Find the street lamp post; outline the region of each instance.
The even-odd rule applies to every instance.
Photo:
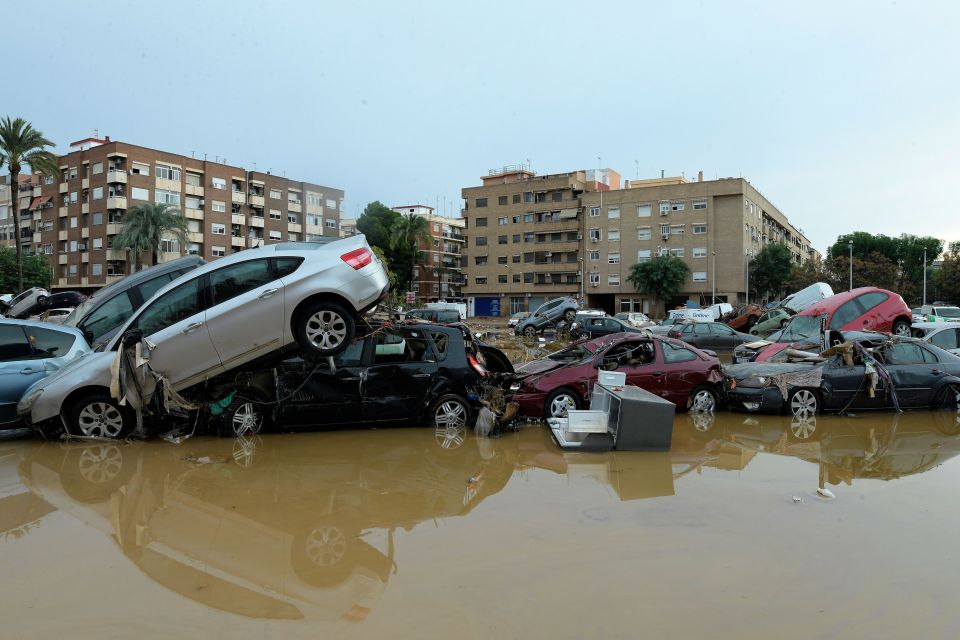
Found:
[[[715,304],[716,290],[716,251],[713,251],[712,256],[712,286],[711,301],[711,305]]]
[[[579,268],[580,290],[580,304],[583,305],[585,304],[584,271],[584,261],[582,257],[579,260]]]
[[[749,269],[750,255],[748,250],[745,256],[746,267],[745,271],[746,275],[746,279],[745,294],[746,305],[749,306]]]
[[[848,240],[849,254],[849,285],[848,290],[852,290],[853,286],[852,287],[853,279],[852,281],[853,273],[853,244],[852,240]]]
[[[927,251],[924,247],[923,262],[923,295],[922,304],[926,306],[927,300],[927,274],[926,269],[927,255]]]

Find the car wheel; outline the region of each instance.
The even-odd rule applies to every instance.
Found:
[[[44,306],[47,301],[47,296],[39,295],[36,300],[36,304],[40,306]]]
[[[537,336],[537,331],[535,327],[531,325],[527,325],[529,326],[524,327],[523,332],[524,337],[531,339]]]
[[[238,393],[227,407],[217,417],[217,433],[224,437],[250,437],[258,435],[263,432],[269,423],[269,416],[266,407],[261,403]]]
[[[717,406],[717,398],[715,392],[708,388],[702,386],[694,389],[689,396],[687,403],[687,407],[688,411],[697,412],[714,412]]]
[[[893,323],[892,329],[892,333],[898,336],[909,337],[911,334],[911,324],[903,320],[898,320]]]
[[[354,337],[355,327],[353,316],[344,309],[342,305],[329,301],[320,301],[309,305],[301,316],[296,328],[297,332],[297,343],[310,354],[322,357],[337,355],[345,350]]]
[[[573,309],[568,309],[564,314],[564,320],[569,323],[573,322],[576,316],[576,311]]]
[[[753,316],[749,316],[746,322],[746,328],[748,332],[757,322],[757,317]]]
[[[545,416],[549,418],[564,418],[568,416],[568,410],[580,410],[581,402],[577,395],[569,389],[563,388],[553,391],[548,397],[545,404]]]
[[[88,437],[98,437],[120,439],[134,429],[135,419],[129,408],[121,407],[109,395],[101,393],[89,394],[74,404],[69,415],[68,423],[71,434]]]
[[[814,391],[810,389],[797,389],[790,393],[788,403],[791,415],[798,418],[809,418],[814,416],[821,411],[819,395]]]
[[[942,409],[960,412],[960,385],[954,384],[948,384],[937,394],[937,398],[934,407]]]
[[[780,321],[779,328],[781,329],[785,328],[788,322],[788,319],[785,318]]]
[[[470,420],[471,411],[468,402],[461,397],[453,394],[447,394],[437,399],[431,406],[429,413],[431,424],[434,430],[435,441],[442,450],[454,450],[462,447],[466,439],[466,433]]]

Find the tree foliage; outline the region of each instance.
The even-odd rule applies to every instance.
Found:
[[[15,251],[8,247],[0,247],[0,292],[17,293],[32,287],[38,287],[49,288],[52,280],[51,267],[43,256],[38,255],[26,256],[22,261],[23,289],[19,289],[17,263]]]
[[[397,263],[398,278],[401,283],[409,283],[412,291],[413,274],[417,264],[422,263],[423,253],[418,249],[422,246],[430,246],[431,238],[429,231],[429,223],[426,218],[412,214],[404,215],[395,221],[392,233],[392,249],[395,259],[407,258],[402,267]]]
[[[749,265],[751,290],[755,291],[762,297],[768,294],[776,298],[782,291],[791,273],[792,265],[791,253],[787,247],[778,243],[766,245],[756,256],[751,259]]]
[[[849,270],[851,247],[854,264],[854,286],[875,286],[895,291],[908,300],[920,301],[923,283],[924,267],[924,254],[926,250],[926,263],[928,282],[932,279],[932,264],[943,251],[944,244],[942,240],[928,236],[923,237],[905,234],[897,238],[861,231],[839,236],[835,244],[829,248],[827,261],[842,284],[841,291],[848,286],[849,275],[845,278],[839,276],[847,272],[840,269],[841,262]]]
[[[8,115],[0,123],[0,168],[6,165],[9,169],[12,198],[12,208],[15,234],[19,234],[20,224],[18,188],[18,178],[24,168],[29,166],[33,173],[50,176],[56,175],[58,171],[57,158],[47,147],[52,147],[53,143],[44,137],[41,132],[33,128],[32,124],[21,118],[11,119]],[[21,244],[18,240],[15,244],[15,257],[17,276],[17,292],[25,290],[24,268]]]
[[[657,256],[648,261],[635,264],[631,266],[629,274],[626,279],[632,284],[638,293],[653,297],[657,308],[664,301],[678,294],[682,288],[690,272],[690,268],[682,259],[672,256]]]
[[[186,242],[187,222],[182,212],[172,205],[163,203],[146,203],[129,209],[123,219],[123,229],[114,239],[112,248],[129,250],[133,255],[133,263],[136,264],[143,253],[152,252],[154,266],[158,263],[159,252],[161,243],[165,236],[176,238],[183,246]]]
[[[960,303],[960,241],[951,242],[944,255],[942,265],[933,280],[936,287],[936,298],[929,299],[941,299],[955,304]]]
[[[401,214],[387,207],[377,200],[367,205],[356,223],[357,231],[365,235],[369,245],[379,247],[385,251],[389,251],[392,241],[392,235],[397,221],[401,218]]]

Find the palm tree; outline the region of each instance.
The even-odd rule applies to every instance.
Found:
[[[23,270],[22,249],[20,239],[20,220],[18,184],[19,176],[24,166],[29,166],[32,173],[53,177],[58,171],[56,155],[46,149],[54,144],[44,137],[41,132],[33,128],[31,124],[21,118],[11,119],[8,115],[0,123],[0,169],[6,163],[10,173],[11,205],[13,213],[15,240],[18,292],[23,290]]]
[[[396,221],[393,235],[394,252],[408,247],[411,252],[410,290],[413,292],[414,272],[419,254],[419,241],[430,242],[429,223],[426,218],[412,214],[402,216]]]
[[[133,253],[134,270],[141,254],[149,251],[153,253],[153,265],[158,264],[158,257],[163,235],[173,235],[183,246],[186,242],[187,222],[182,212],[172,205],[164,203],[147,203],[132,207],[123,218],[123,229],[114,239],[112,248],[127,249]]]

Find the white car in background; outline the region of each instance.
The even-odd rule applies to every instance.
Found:
[[[163,287],[127,321],[104,347],[75,362],[26,391],[18,407],[18,414],[27,416],[34,427],[42,430],[44,423],[62,418],[69,434],[120,438],[134,428],[135,416],[110,396],[111,365],[126,336],[135,341],[141,338],[150,346],[149,365],[154,372],[164,375],[174,389],[180,391],[297,343],[304,357],[318,358],[340,354],[353,342],[356,317],[376,306],[390,288],[387,273],[362,235],[309,243],[278,243],[239,252],[192,270]]]
[[[33,287],[21,293],[11,300],[6,315],[11,318],[18,318],[23,316],[35,306],[43,303],[50,295],[49,291],[40,287]]]
[[[922,339],[927,342],[957,355],[960,355],[960,324],[953,322],[919,322],[913,324],[911,328],[913,336]]]
[[[42,322],[56,324],[62,324],[67,317],[73,312],[74,308],[72,307],[68,307],[64,308],[58,308],[50,309],[38,315],[32,316],[28,319],[32,321]]]

